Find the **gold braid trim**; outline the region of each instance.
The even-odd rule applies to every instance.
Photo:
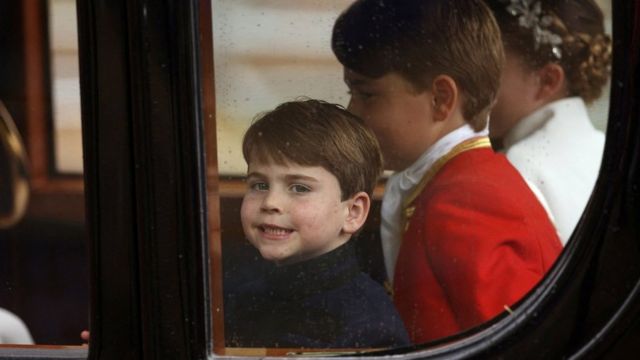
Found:
[[[488,137],[484,136],[469,139],[457,145],[446,154],[437,160],[426,172],[418,184],[403,203],[403,212],[404,232],[409,228],[409,221],[415,211],[415,206],[410,206],[421,193],[430,181],[449,160],[466,151],[474,149],[492,147]]]

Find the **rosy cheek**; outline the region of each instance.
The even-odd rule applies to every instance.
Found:
[[[291,213],[296,214],[295,219],[297,223],[296,225],[302,228],[312,229],[316,229],[322,226],[323,222],[323,217],[315,211],[314,207],[310,206],[300,206],[293,209]]]
[[[240,213],[241,211],[241,219],[244,226],[244,223],[250,221],[253,215],[255,206],[254,203],[256,202],[245,198],[242,203]]]

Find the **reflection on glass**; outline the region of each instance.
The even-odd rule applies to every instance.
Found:
[[[0,100],[0,185],[0,225],[0,229],[11,227],[21,220],[25,213],[29,197],[29,190],[27,168],[27,157],[24,144],[12,118],[2,100]]]
[[[23,143],[11,116],[2,101],[0,101],[0,182],[3,186],[0,189],[0,230],[10,228],[21,220],[24,215],[29,197],[28,180],[26,170],[26,156]],[[17,344],[32,344],[33,340],[28,328],[21,319],[9,310],[0,307],[0,343]]]
[[[346,95],[343,80],[343,68],[331,50],[331,34],[335,18],[354,1],[238,1],[212,0],[218,157],[222,184],[245,174],[247,169],[241,153],[242,136],[256,114],[301,96],[307,96],[345,105],[350,104],[350,110],[363,117],[376,133],[374,118],[389,109],[390,104],[372,113],[357,108],[353,98],[371,93],[371,89],[386,92],[406,83],[402,77],[365,75],[367,70],[346,68],[344,77],[353,97]],[[267,266],[261,256],[245,239],[240,222],[240,198],[238,192],[226,194],[221,192],[221,224],[225,302],[234,301],[234,290],[248,283]],[[380,243],[380,199],[376,199],[368,223],[357,245],[362,266],[377,280],[384,282],[388,273],[393,280],[395,265],[385,270],[383,256],[389,257],[389,248],[382,249]],[[598,132],[605,128],[608,108],[608,60],[602,60],[602,82],[597,85],[604,93],[590,96],[582,117],[600,139],[595,154],[583,161],[597,173],[604,135]],[[545,6],[549,1],[525,1],[495,0],[496,5],[518,24],[520,16],[546,23]],[[435,309],[424,307],[429,312],[431,327],[438,330],[429,335],[419,334],[412,338],[418,343],[453,334],[478,324],[477,319],[463,324],[454,324],[454,316],[435,316]],[[529,196],[547,223],[548,213],[557,226],[562,215],[554,216],[554,195],[545,191],[539,179],[531,178],[515,164],[527,181],[522,188],[529,194],[529,188],[539,197]],[[480,322],[488,320],[498,313],[512,310],[509,306],[539,280],[541,273],[525,287],[520,288],[516,299],[486,313]],[[605,16],[594,21],[608,34],[610,27],[610,8],[608,2],[598,0]],[[441,273],[435,274],[433,281],[457,281],[456,267],[447,265]],[[493,145],[508,153],[503,136],[491,129]],[[536,161],[535,156],[560,153],[535,149],[524,155],[527,162]],[[418,294],[405,291],[405,295],[415,296],[432,303],[438,301],[432,291]],[[571,233],[548,224],[549,238],[555,238],[556,229],[564,242]],[[393,128],[378,129],[377,135],[381,142],[400,130]],[[504,88],[513,60],[513,52],[507,45],[507,65],[502,84]],[[580,214],[587,200],[566,203],[575,205],[567,213]],[[399,298],[396,293],[396,306],[410,308],[418,303]],[[492,125],[500,123],[500,104],[510,101],[498,100],[498,107],[492,117]],[[561,247],[554,245],[545,265],[547,270]],[[581,130],[569,124],[567,138]],[[388,168],[399,173],[411,164]],[[421,284],[405,282],[406,289],[415,289]],[[565,72],[572,75],[573,62],[567,62]],[[521,200],[512,208],[527,207],[525,200]],[[399,124],[405,122],[410,126],[411,119],[405,118],[393,122]],[[389,165],[394,154],[390,150],[385,156]],[[584,192],[587,197],[594,185],[591,181]],[[535,3],[542,3],[542,13],[536,13]],[[552,43],[548,48],[551,55],[558,51]],[[570,59],[571,49],[565,49],[564,59]],[[464,252],[474,252],[475,246],[464,247]],[[396,221],[401,232],[407,223]],[[410,269],[404,267],[400,276],[407,276]],[[522,91],[502,91],[506,93],[522,95]],[[389,203],[386,194],[382,205],[384,218],[385,202]],[[523,10],[512,4],[531,6]],[[513,99],[512,104],[522,104],[523,100]],[[419,187],[415,182],[408,194]],[[503,36],[508,41],[511,29]],[[417,329],[409,324],[404,324],[411,330]],[[608,42],[603,34],[603,47]],[[414,233],[420,233],[423,229],[413,229]],[[545,24],[538,30],[548,30]],[[428,256],[438,258],[433,251]],[[449,256],[440,252],[441,259]],[[451,227],[461,226],[459,221]]]
[[[88,268],[82,175],[76,34],[75,25],[76,12],[74,0],[2,2],[0,8],[3,17],[13,20],[2,23],[10,36],[0,36],[0,48],[6,51],[0,71],[0,93],[8,114],[12,117],[26,147],[26,171],[20,170],[30,194],[24,215],[19,221],[0,228],[0,343],[72,344],[81,345],[80,331],[88,327]],[[7,163],[0,159],[0,185],[3,207],[9,197],[19,197],[21,188],[5,186]],[[58,176],[63,171],[66,176]]]

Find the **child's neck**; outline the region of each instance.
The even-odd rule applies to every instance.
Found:
[[[275,261],[274,264],[278,267],[287,266],[312,260],[323,256],[341,247],[350,241],[351,235],[345,234],[341,234],[338,240],[332,246],[327,248],[321,253],[316,254],[312,256],[293,256],[289,258],[285,259],[281,261]]]
[[[457,111],[443,123],[439,132],[439,136],[438,136],[436,141],[444,137],[464,125],[468,123],[467,122],[462,115],[461,112]]]

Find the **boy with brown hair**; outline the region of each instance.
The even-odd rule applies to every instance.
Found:
[[[398,314],[383,287],[360,271],[354,249],[349,240],[359,231],[367,217],[375,184],[382,170],[382,161],[376,137],[354,116],[339,106],[315,100],[288,102],[263,115],[250,126],[243,140],[243,155],[248,165],[247,190],[242,202],[241,215],[244,234],[265,259],[274,264],[263,276],[242,286],[233,302],[225,305],[225,330],[228,346],[259,347],[335,348],[386,347],[408,345],[408,337]]]
[[[490,319],[515,303],[541,279],[562,249],[556,233],[545,211],[520,175],[503,156],[493,152],[487,135],[488,116],[496,97],[504,57],[499,30],[488,8],[479,0],[358,0],[335,21],[332,44],[335,55],[344,67],[344,78],[351,95],[348,109],[362,118],[377,136],[382,150],[385,168],[396,172],[387,182],[382,207],[381,234],[387,272],[393,284],[394,300],[412,341],[418,343],[454,334]]]

